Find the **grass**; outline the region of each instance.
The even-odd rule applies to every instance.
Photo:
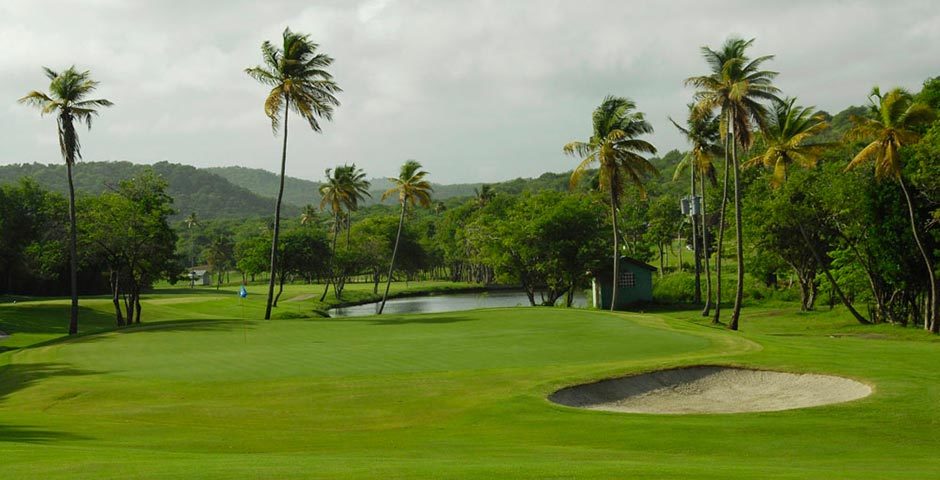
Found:
[[[0,305],[0,329],[14,334],[0,345],[12,350],[0,354],[0,456],[4,478],[789,478],[935,478],[940,476],[940,460],[933,445],[940,430],[940,341],[917,330],[885,326],[858,327],[840,310],[798,314],[794,305],[745,309],[739,334],[711,327],[693,311],[664,311],[642,315],[545,308],[490,309],[442,314],[327,319],[243,320],[234,292],[161,290],[145,299],[143,326],[111,332],[108,299],[83,300],[86,336],[58,341],[66,300],[29,301]],[[725,415],[652,416],[578,410],[549,403],[545,396],[563,385],[655,368],[714,363],[840,374],[875,385],[874,396],[846,404],[783,412]],[[259,318],[263,301],[259,287],[253,287],[244,318]],[[282,315],[309,313],[313,301],[282,302]],[[309,295],[310,286],[294,285],[283,298]]]

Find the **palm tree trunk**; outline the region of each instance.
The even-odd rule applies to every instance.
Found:
[[[683,273],[683,266],[682,253],[684,246],[682,242],[681,229],[681,221],[678,229],[676,242],[678,243],[678,271]]]
[[[284,126],[279,188],[276,203],[271,253],[270,274],[268,293],[266,303],[265,320],[269,320],[271,316],[272,305],[274,293],[276,269],[277,249],[279,237],[279,226],[281,205],[284,188],[288,132],[288,117],[290,98],[285,98]]]
[[[937,302],[937,292],[936,281],[933,270],[933,266],[917,231],[915,215],[911,198],[902,177],[899,175],[898,180],[904,194],[907,203],[912,231],[913,236],[926,266],[930,289],[924,328],[934,333],[940,332],[940,321],[938,321]]]
[[[860,314],[849,301],[835,280],[828,268],[823,261],[821,256],[813,245],[802,224],[798,222],[797,224],[799,231],[817,264],[823,271],[830,283],[833,289],[840,298],[842,302],[858,322],[862,324],[870,324],[871,322]]]
[[[735,297],[731,319],[727,328],[737,331],[740,317],[740,311],[742,306],[744,282],[744,268],[743,247],[742,222],[741,193],[739,177],[739,164],[737,156],[737,142],[734,134],[732,131],[732,159],[734,191],[735,227],[736,249],[736,282]]]
[[[610,299],[610,310],[614,312],[616,303],[615,304],[619,274],[619,260],[620,256],[619,251],[616,199],[612,188],[610,197],[612,215],[613,237],[613,268],[612,289]]]
[[[659,276],[661,278],[664,276],[665,266],[665,253],[664,242],[660,241],[658,242],[659,258],[660,267]]]
[[[330,257],[328,263],[328,276],[324,291],[321,296],[320,301],[323,302],[329,290],[330,285],[333,281],[333,261],[334,261],[337,244],[338,228],[339,215],[338,212],[334,214],[333,237]],[[335,291],[335,284],[334,289]]]
[[[78,313],[79,309],[77,287],[77,236],[75,202],[75,195],[72,171],[73,159],[66,158],[69,193],[69,201],[68,205],[69,215],[69,241],[70,263],[70,292],[71,298],[69,328],[69,335],[73,335],[78,333]]]
[[[708,317],[710,313],[712,297],[712,284],[710,274],[710,265],[708,251],[709,244],[708,239],[706,217],[705,184],[705,175],[700,175],[700,188],[702,196],[701,224],[702,236],[702,254],[705,272],[706,284],[706,293],[705,304],[702,313],[702,317]]]
[[[701,261],[698,238],[696,217],[694,211],[696,193],[695,176],[695,166],[693,161],[689,166],[691,174],[690,199],[691,235],[692,239],[694,260],[693,264],[694,268],[694,292],[693,301],[697,304],[701,303]]]
[[[194,288],[195,284],[195,277],[191,274],[194,270],[195,265],[194,242],[194,235],[192,231],[192,227],[189,227],[190,232],[190,257],[191,261],[190,270],[190,288]]]
[[[729,141],[730,135],[726,135],[725,141],[723,186],[722,199],[719,212],[719,219],[716,261],[715,313],[711,324],[721,324],[720,318],[722,294],[722,262],[725,219],[727,206],[729,177],[730,172],[729,157],[730,143]],[[731,124],[729,120],[729,129]]]
[[[406,210],[405,208],[406,204],[403,200],[401,206],[401,211],[396,239],[390,263],[386,287],[380,307],[377,313],[380,315],[384,310],[385,303],[386,303],[391,284],[394,266],[398,248]]]

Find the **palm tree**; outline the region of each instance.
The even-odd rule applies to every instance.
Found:
[[[870,142],[847,165],[846,170],[854,169],[869,161],[874,162],[874,172],[877,179],[891,178],[898,182],[904,195],[908,207],[912,233],[925,265],[930,288],[927,314],[925,318],[925,328],[935,333],[940,332],[940,312],[938,312],[937,289],[932,262],[919,236],[912,200],[903,175],[903,167],[900,148],[917,142],[921,135],[916,131],[917,127],[927,125],[936,118],[936,112],[927,105],[916,101],[910,93],[900,88],[894,88],[883,95],[876,86],[868,97],[871,103],[871,117],[853,117],[854,127],[848,133],[848,138]]]
[[[192,212],[184,221],[189,232],[190,242],[190,261],[191,266],[190,270],[191,288],[193,288],[195,284],[195,278],[193,274],[195,265],[195,254],[194,250],[195,246],[195,241],[193,229],[200,224],[198,220],[196,212]]]
[[[430,207],[433,189],[429,181],[424,179],[429,173],[421,169],[422,165],[414,160],[408,160],[401,167],[399,176],[387,178],[395,185],[382,194],[382,200],[397,194],[401,209],[396,239],[391,258],[386,288],[377,314],[382,314],[388,296],[405,216],[408,205],[426,207]]]
[[[300,222],[303,226],[317,224],[319,221],[319,217],[316,209],[312,204],[307,204],[302,208]]]
[[[723,151],[719,143],[720,137],[718,117],[711,112],[696,112],[694,104],[689,104],[689,115],[686,123],[687,127],[682,127],[670,118],[673,125],[683,133],[692,145],[692,149],[677,166],[673,180],[678,180],[680,175],[688,168],[691,176],[691,196],[695,198],[695,179],[698,175],[701,196],[701,204],[700,219],[702,244],[701,249],[704,260],[706,283],[706,301],[701,315],[708,317],[711,309],[712,293],[712,287],[708,249],[708,234],[706,218],[706,187],[705,180],[708,179],[712,184],[716,184],[716,171],[712,160],[722,155]],[[693,233],[695,230],[695,223],[693,214]]]
[[[482,184],[479,189],[475,188],[474,189],[475,200],[478,206],[482,207],[489,203],[495,196],[496,192],[493,190],[491,185],[486,184]]]
[[[80,141],[74,123],[85,123],[90,131],[93,118],[98,115],[97,108],[113,106],[112,102],[106,99],[87,99],[100,83],[91,79],[89,71],[79,72],[72,66],[60,73],[43,66],[44,73],[50,81],[49,92],[31,91],[18,102],[39,108],[41,115],[55,114],[57,121],[57,131],[61,154],[66,162],[69,192],[68,208],[69,218],[70,287],[71,299],[69,330],[70,335],[76,334],[78,330],[77,255],[77,243],[75,203],[75,196],[72,170],[76,160],[82,158]]]
[[[813,106],[803,107],[795,104],[796,98],[787,98],[775,104],[765,130],[762,134],[765,150],[744,164],[745,168],[761,165],[772,171],[770,181],[772,188],[779,188],[787,179],[788,170],[793,164],[808,169],[815,168],[820,157],[831,144],[811,141],[830,126],[825,119]],[[840,288],[804,228],[802,222],[797,222],[797,226],[803,240],[818,265],[823,271],[834,291],[846,307],[859,322],[864,324],[871,323],[857,311]]]
[[[829,127],[823,116],[814,110],[814,106],[806,107],[795,105],[796,98],[786,98],[781,102],[775,103],[762,136],[766,148],[763,152],[742,165],[746,168],[761,165],[772,171],[771,186],[776,189],[786,180],[788,168],[794,164],[807,169],[815,168],[819,158],[830,144],[810,141]]]
[[[630,182],[636,185],[642,197],[647,196],[642,183],[646,175],[659,173],[656,169],[642,154],[656,154],[656,148],[648,142],[636,137],[653,132],[653,127],[646,121],[643,113],[636,111],[636,104],[627,98],[607,96],[599,107],[595,109],[592,116],[593,134],[586,142],[574,141],[564,146],[563,150],[566,154],[580,158],[581,162],[572,173],[569,184],[570,189],[576,188],[582,176],[596,164],[600,167],[597,176],[599,189],[608,193],[611,208],[613,236],[613,285],[611,297],[611,310],[615,310],[615,303],[619,271],[620,253],[618,239],[617,212],[622,200],[626,183]]]
[[[708,74],[687,79],[686,84],[695,87],[696,110],[703,113],[719,110],[720,130],[725,141],[725,150],[730,152],[730,170],[728,162],[728,153],[725,154],[725,177],[719,229],[718,256],[716,260],[716,272],[718,276],[716,295],[715,321],[720,322],[721,283],[720,278],[724,217],[727,201],[728,171],[733,171],[734,193],[737,272],[735,298],[732,316],[727,327],[737,331],[743,297],[743,276],[744,272],[739,171],[737,148],[749,149],[754,139],[753,132],[756,126],[763,130],[766,124],[767,108],[763,102],[781,100],[776,96],[779,91],[772,83],[777,72],[760,70],[761,65],[774,57],[771,55],[750,59],[745,52],[753,43],[753,39],[746,41],[736,38],[729,38],[719,52],[703,46],[701,50],[712,71]]]
[[[271,272],[264,319],[270,319],[275,286],[276,258],[278,249],[280,212],[283,194],[286,163],[288,131],[288,113],[292,110],[306,120],[313,132],[321,132],[320,119],[332,120],[333,108],[340,103],[334,95],[341,91],[326,69],[333,63],[333,59],[325,54],[316,52],[319,46],[311,41],[308,35],[292,32],[287,27],[282,34],[282,46],[278,48],[268,41],[262,43],[261,48],[264,65],[247,68],[245,72],[260,83],[271,88],[264,104],[264,112],[270,119],[275,135],[282,122],[280,118],[283,110],[283,140],[279,188],[276,202],[270,265]]]
[[[338,234],[344,223],[344,218],[348,218],[348,212],[357,210],[360,202],[370,195],[368,189],[371,183],[365,179],[366,174],[363,170],[358,168],[354,164],[340,166],[325,171],[327,181],[318,188],[321,197],[320,210],[329,208],[333,216],[332,228],[333,236],[329,269],[332,270],[332,260],[335,256]],[[324,300],[332,280],[332,276],[327,282],[320,301]]]

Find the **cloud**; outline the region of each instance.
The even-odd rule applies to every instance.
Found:
[[[756,38],[754,54],[775,53],[772,68],[780,71],[779,86],[805,103],[832,111],[862,102],[873,83],[917,89],[940,58],[940,15],[929,1],[745,2],[550,0],[524,2],[399,0],[339,1],[169,1],[44,1],[0,3],[0,43],[10,46],[0,58],[0,95],[11,107],[0,109],[0,162],[59,162],[54,142],[41,140],[54,132],[51,120],[13,103],[28,90],[45,87],[40,65],[59,67],[75,63],[102,81],[100,94],[116,102],[82,138],[88,160],[121,159],[146,163],[163,160],[200,165],[241,165],[276,170],[280,145],[261,109],[266,90],[243,74],[243,68],[260,63],[260,42],[277,39],[285,26],[308,33],[336,60],[333,71],[344,91],[334,120],[320,136],[292,122],[288,171],[294,175],[316,179],[326,167],[353,161],[375,176],[392,175],[405,158],[420,159],[439,182],[489,181],[570,169],[575,163],[561,154],[560,145],[590,133],[590,112],[607,93],[632,97],[657,128],[652,140],[663,151],[686,145],[665,118],[681,118],[691,93],[681,81],[706,69],[697,51],[701,45],[719,45],[729,34]]]

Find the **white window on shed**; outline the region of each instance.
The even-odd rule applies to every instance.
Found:
[[[626,272],[620,272],[618,282],[618,286],[625,287],[636,287],[636,278],[633,272],[628,271]]]

